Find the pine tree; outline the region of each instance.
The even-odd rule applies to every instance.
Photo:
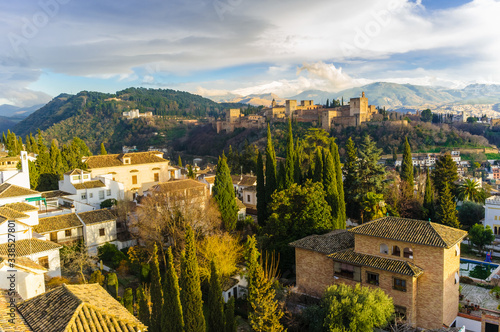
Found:
[[[355,182],[356,189],[358,190],[357,195],[358,200],[369,192],[380,194],[383,189],[383,182],[385,179],[385,169],[383,165],[378,164],[382,150],[377,148],[375,142],[368,136],[366,135],[359,151],[359,160],[358,162],[359,166]]]
[[[454,198],[447,183],[445,183],[445,186],[439,200],[440,202],[438,216],[439,222],[445,225],[456,228],[460,228],[460,224],[458,220],[457,214],[456,205]]]
[[[180,154],[178,157],[178,166],[181,167],[182,167],[182,160]]]
[[[174,267],[173,256],[171,246],[167,250],[167,263],[164,281],[163,282],[163,300],[164,298],[162,321],[162,332],[175,332],[184,330],[184,323],[182,307],[180,297],[180,292],[177,274]]]
[[[107,155],[107,151],[106,150],[103,141],[100,146],[100,155]]]
[[[132,288],[126,288],[124,292],[123,300],[125,308],[132,314],[134,314],[133,303],[133,292]]]
[[[426,219],[427,218],[432,218],[434,214],[434,194],[432,186],[431,177],[430,178],[428,167],[426,170],[426,180],[424,198],[423,206],[425,210]]]
[[[406,182],[407,183],[409,188],[413,188],[414,184],[414,178],[413,165],[411,149],[407,137],[405,137],[403,157],[401,171],[401,180]]]
[[[446,152],[446,154],[439,157],[436,161],[435,167],[431,177],[433,181],[433,185],[438,195],[442,195],[445,185],[447,184],[452,192],[455,190],[455,186],[454,182],[458,179],[457,167],[456,162],[452,159],[450,154]]]
[[[235,229],[236,225],[238,209],[236,203],[234,190],[230,173],[224,153],[223,153],[222,157],[219,157],[214,185],[213,189],[215,201],[217,202],[221,216],[221,218],[227,231],[231,231]]]
[[[322,148],[318,146],[316,150],[316,153],[314,163],[315,167],[314,168],[313,181],[322,183],[323,181],[323,165]]]
[[[341,229],[346,228],[341,226],[342,223],[339,219],[339,196],[337,190],[337,178],[335,172],[335,168],[333,158],[331,154],[328,150],[324,150],[326,155],[325,160],[323,176],[323,186],[326,194],[325,198],[327,202],[330,206],[332,210],[332,218],[335,225],[335,229]]]
[[[357,216],[357,211],[359,208],[355,200],[356,190],[355,186],[358,170],[357,154],[357,150],[350,136],[346,145],[346,159],[343,171],[345,176],[344,187],[345,196],[346,212],[347,216],[352,217]]]
[[[211,263],[211,267],[210,282],[207,307],[208,305],[208,332],[217,332],[224,331],[224,302],[222,296],[222,291],[220,281],[220,279],[215,262],[212,259]]]
[[[151,302],[152,304],[150,320],[150,325],[148,331],[157,332],[161,332],[162,315],[163,303],[163,296],[159,266],[157,251],[158,251],[156,243],[155,242],[153,252],[153,256],[150,263],[151,287],[150,291],[151,295]]]
[[[342,170],[338,148],[337,144],[332,140],[330,147],[330,151],[333,157],[336,177],[337,190],[338,196],[338,225],[339,229],[346,229],[346,209],[344,193],[344,188],[343,181]]]
[[[285,179],[283,187],[284,189],[288,189],[294,182],[294,160],[295,154],[294,150],[293,137],[291,119],[288,119],[288,133],[287,142],[286,159],[286,163],[285,168],[286,172]]]
[[[18,140],[17,148],[16,152],[16,156],[21,154],[19,153],[24,150],[23,142],[21,137],[19,135]]]
[[[267,218],[267,204],[266,197],[265,182],[263,164],[262,155],[259,150],[257,160],[257,168],[256,172],[257,178],[257,184],[256,188],[257,192],[257,218],[259,226],[264,226]]]
[[[149,327],[150,325],[150,311],[147,298],[146,299],[146,295],[142,286],[137,287],[136,295],[138,307],[138,319],[145,325]]]
[[[270,203],[272,200],[271,196],[277,188],[276,156],[274,148],[271,137],[271,133],[269,124],[268,124],[266,152],[265,170],[266,180],[265,186],[266,190],[266,202]]]
[[[237,331],[237,327],[234,313],[235,303],[234,297],[231,297],[228,302],[226,306],[225,313],[225,327],[224,331],[227,332],[235,332]]]
[[[248,299],[250,306],[250,311],[248,316],[250,325],[255,332],[263,332],[272,331],[279,332],[284,330],[282,326],[278,320],[283,316],[283,312],[278,307],[278,302],[275,298],[275,292],[272,286],[272,280],[267,279],[262,267],[257,261],[259,253],[255,246],[256,242],[254,236],[247,241],[248,259],[249,264],[248,269]]]
[[[180,280],[181,294],[181,298],[183,313],[185,328],[185,332],[205,332],[205,319],[203,313],[203,305],[196,253],[196,247],[193,230],[189,225],[186,229],[185,251],[181,258],[181,276]]]

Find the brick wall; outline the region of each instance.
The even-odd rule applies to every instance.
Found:
[[[333,270],[333,261],[327,258],[325,254],[304,249],[295,248],[296,266],[296,284],[299,290],[300,291],[315,296],[321,296],[326,288],[330,285],[334,283]]]

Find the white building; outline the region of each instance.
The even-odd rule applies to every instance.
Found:
[[[24,257],[19,257],[13,261],[9,262],[8,258],[0,256],[0,276],[7,276],[15,269],[17,271],[15,274],[15,291],[25,300],[45,292],[45,287],[44,274],[47,273],[47,269],[31,260]],[[10,289],[11,283],[12,280],[6,277],[2,277],[0,280],[0,289]]]
[[[490,226],[496,236],[500,236],[500,196],[492,196],[487,198],[485,202],[485,213],[484,226]]]
[[[21,157],[8,157],[0,158],[0,183],[7,183],[16,185],[22,187],[26,188],[30,188],[29,168],[28,163],[28,155],[26,151],[21,151]],[[17,165],[20,160],[21,162],[21,170],[17,169]]]

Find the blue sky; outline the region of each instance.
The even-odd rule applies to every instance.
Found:
[[[82,90],[113,92],[132,86],[179,89],[215,98],[238,94],[275,93],[284,98],[311,89],[336,91],[377,81],[385,81],[460,88],[471,83],[500,83],[500,42],[495,21],[500,14],[500,0],[388,0],[384,1],[346,0],[168,0],[77,1],[73,0],[24,0],[0,3],[0,103],[28,106],[46,102],[60,93],[76,93]]]

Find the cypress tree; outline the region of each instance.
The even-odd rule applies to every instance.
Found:
[[[338,196],[335,169],[333,158],[331,153],[325,150],[326,155],[323,176],[323,186],[326,194],[325,199],[331,208],[332,218],[335,225],[335,229],[342,229],[346,227],[341,227],[342,222],[339,219],[339,198]]]
[[[339,222],[338,223],[339,229],[346,229],[346,210],[344,192],[343,178],[342,174],[342,170],[338,148],[337,144],[332,140],[330,147],[330,151],[332,155],[334,162],[335,171],[337,188],[338,198],[338,218]]]
[[[322,148],[318,146],[316,150],[315,160],[314,161],[315,165],[313,177],[313,181],[322,183],[323,181],[323,163],[322,152]]]
[[[302,176],[301,167],[303,158],[302,154],[302,150],[299,144],[299,140],[297,138],[296,144],[295,151],[294,149],[295,154],[294,159],[294,182],[298,184],[301,184],[302,180]]]
[[[150,311],[147,298],[146,299],[146,295],[142,286],[137,287],[136,295],[138,307],[138,319],[144,324],[149,327],[150,325]]]
[[[433,185],[438,195],[442,195],[445,185],[447,184],[452,192],[455,190],[455,186],[454,182],[458,180],[457,166],[455,161],[454,161],[449,153],[445,153],[447,154],[441,156],[436,160],[436,164],[431,176],[433,181]]]
[[[107,151],[106,150],[103,141],[100,146],[100,155],[107,155]]]
[[[20,155],[20,152],[24,150],[22,138],[19,135],[18,139],[18,143],[17,146],[16,155]]]
[[[178,166],[181,167],[182,167],[182,160],[180,154],[178,157]]]
[[[425,208],[426,214],[426,218],[432,218],[434,214],[434,194],[428,168],[426,168],[426,180],[424,198],[423,207]]]
[[[6,147],[7,145],[7,139],[5,135],[5,132],[2,132],[2,142]]]
[[[116,300],[118,297],[118,288],[119,284],[118,283],[118,279],[115,273],[109,273],[107,276],[107,289],[110,293]]]
[[[458,220],[456,206],[453,195],[451,193],[448,183],[445,183],[444,189],[440,197],[440,203],[438,215],[439,221],[444,225],[456,228],[460,228],[460,224]]]
[[[155,242],[153,252],[153,256],[150,263],[151,287],[150,289],[152,306],[151,311],[149,331],[156,332],[161,332],[161,331],[163,300],[161,281],[157,251],[157,246]]]
[[[234,313],[235,303],[234,297],[231,297],[228,302],[226,306],[225,313],[225,332],[235,332],[237,331],[237,327]]]
[[[285,177],[283,188],[287,189],[295,182],[294,177],[295,179],[294,170],[294,158],[295,154],[294,152],[293,137],[291,120],[289,117],[288,122],[288,135],[287,139],[286,162],[285,168],[286,172]]]
[[[59,180],[63,173],[63,166],[61,153],[59,149],[56,144],[56,140],[52,140],[52,141],[49,153],[50,155],[50,161],[51,173],[54,174],[54,178],[57,182]]]
[[[267,218],[267,209],[266,192],[264,174],[262,155],[259,150],[257,160],[257,168],[256,172],[257,178],[257,189],[256,187],[257,193],[257,221],[260,226],[264,226]]]
[[[207,303],[209,312],[208,315],[208,332],[217,332],[224,331],[224,302],[222,297],[222,293],[219,275],[214,261],[212,259],[211,264],[210,285],[208,297],[208,303]]]
[[[400,176],[402,181],[405,181],[412,190],[413,192],[414,180],[413,163],[412,159],[411,148],[408,141],[407,137],[405,137],[403,157],[402,163],[401,172]]]
[[[279,162],[278,173],[278,185],[277,190],[280,191],[284,190],[285,188],[286,176],[286,170],[284,165],[282,161]]]
[[[356,193],[356,189],[355,184],[357,180],[358,167],[357,154],[357,150],[350,136],[346,145],[346,160],[344,166],[344,173],[345,177],[344,188],[345,195],[346,213],[348,216],[353,217],[357,216],[357,206],[355,198]]]
[[[271,137],[271,133],[269,124],[268,123],[267,139],[267,143],[265,152],[266,156],[265,166],[266,181],[265,185],[266,191],[266,202],[271,202],[272,200],[271,196],[277,188],[276,157],[274,148]]]
[[[163,284],[163,297],[164,295],[162,322],[162,332],[175,332],[184,330],[184,323],[182,307],[180,297],[180,292],[177,274],[174,267],[173,256],[171,246],[167,250],[167,263],[164,281]]]
[[[133,292],[132,288],[126,288],[124,292],[124,295],[123,300],[125,308],[132,314],[134,313],[133,304]]]
[[[236,203],[234,190],[230,173],[224,153],[223,153],[222,157],[219,157],[214,185],[213,189],[215,201],[217,202],[221,216],[221,218],[227,231],[231,231],[235,229],[236,225],[238,209]]]
[[[26,135],[26,151],[29,153],[33,152],[32,151],[31,142],[28,135]]]
[[[30,151],[36,154],[38,154],[38,148],[37,143],[31,132],[30,133],[29,137],[31,148],[32,146],[32,151]]]
[[[395,147],[393,150],[393,162],[396,163],[397,159],[397,150]]]
[[[205,320],[203,312],[203,305],[196,253],[196,246],[194,237],[194,233],[191,227],[187,226],[186,230],[185,249],[181,258],[181,275],[180,279],[181,295],[181,299],[183,312],[185,331],[188,332],[205,332]]]

